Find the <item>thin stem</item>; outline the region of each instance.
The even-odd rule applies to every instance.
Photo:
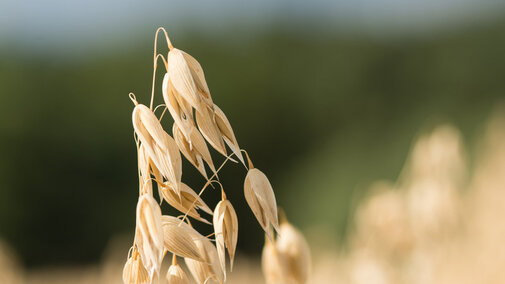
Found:
[[[178,264],[177,261],[177,257],[175,253],[174,252],[172,259],[172,265],[177,265]]]
[[[162,58],[162,59],[165,64],[165,68],[168,69],[168,65],[166,60],[163,56],[162,54],[156,54],[156,50],[155,50],[153,66],[153,70],[152,87],[151,98],[150,103],[150,107],[151,111],[153,109],[154,95],[155,91],[155,87],[156,75],[158,58]]]
[[[249,170],[253,168],[254,168],[253,164],[246,150],[242,149],[241,148],[241,152],[244,152],[246,155],[248,162],[248,167],[250,167],[246,170]]]
[[[221,184],[222,183],[216,180],[212,180],[211,182],[214,182],[219,184],[221,189],[221,192],[222,200],[226,200],[226,195],[224,191],[223,185]]]
[[[157,106],[156,106],[153,111],[153,113],[155,113],[159,107],[166,107],[166,105],[165,104],[161,104]]]
[[[161,121],[168,108],[166,107],[165,107],[159,119],[159,121]]]
[[[211,185],[212,180],[223,167],[226,163],[231,157],[231,156],[235,154],[232,153],[231,154],[227,156],[225,160],[216,171],[210,178],[206,183],[199,193],[198,196],[198,197],[202,197],[201,196],[206,188],[207,188],[210,183]],[[181,224],[186,218],[187,220],[187,215],[189,214],[190,210],[188,210],[181,221]],[[198,198],[195,198],[195,199],[190,207],[191,208],[193,208],[198,200]]]
[[[138,102],[134,93],[129,93],[129,97],[130,99],[134,104],[136,107],[138,104]]]
[[[172,50],[174,48],[170,40],[166,31],[163,27],[159,27],[156,31],[155,36],[154,49],[154,53],[156,53],[157,47],[157,42],[158,34],[161,30],[164,33],[167,44],[170,50]]]
[[[163,107],[164,107],[164,109],[161,115],[158,119],[158,121],[162,122],[161,121],[167,109],[166,105],[165,104],[161,104],[157,106],[156,106],[153,111],[154,114],[156,112],[158,108]]]
[[[157,61],[159,57],[161,57],[165,65],[165,67],[168,72],[168,66],[167,62],[162,55],[157,53],[157,45],[158,35],[161,30],[164,33],[167,44],[170,50],[172,50],[173,46],[170,40],[166,31],[163,27],[161,27],[156,30],[155,35],[154,45],[153,52],[153,63],[154,65],[153,72],[152,91],[150,105],[150,109],[152,109],[153,105],[154,96],[155,76],[156,78]]]

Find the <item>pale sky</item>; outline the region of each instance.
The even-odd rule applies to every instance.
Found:
[[[406,32],[453,25],[466,21],[477,21],[486,17],[490,14],[504,15],[505,0],[329,0],[248,0],[181,0],[177,1],[163,0],[144,1],[126,0],[89,0],[85,1],[67,0],[0,0],[0,46],[30,45],[38,48],[59,49],[72,44],[89,45],[101,40],[120,40],[135,32],[144,31],[152,31],[159,26],[166,26],[175,33],[188,27],[208,33],[219,33],[225,31],[233,31],[238,26],[256,29],[267,28],[274,22],[281,22],[287,25],[299,26],[314,25],[330,30],[335,29],[354,29],[378,33],[395,31]]]

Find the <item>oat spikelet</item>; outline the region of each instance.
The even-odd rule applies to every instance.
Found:
[[[198,283],[203,284],[212,279],[220,283],[225,283],[225,276],[224,272],[221,267],[219,259],[216,248],[207,238],[203,237],[196,240],[195,241],[199,249],[201,254],[204,255],[204,261],[196,261],[193,259],[185,258],[186,265],[195,279]]]
[[[205,170],[204,161],[208,164],[211,169],[215,174],[216,170],[214,165],[209,151],[204,139],[198,130],[193,126],[192,127],[189,134],[189,139],[186,139],[181,129],[174,122],[173,129],[173,135],[175,139],[177,145],[179,149],[190,163],[207,179],[207,175]]]
[[[209,89],[206,82],[203,70],[201,66],[197,60],[190,55],[183,51],[181,51],[192,75],[200,97],[208,106],[212,107],[213,104]]]
[[[123,284],[146,284],[150,283],[150,278],[148,272],[144,266],[140,257],[135,247],[133,249],[132,255],[130,256],[125,264],[123,271]]]
[[[164,243],[165,249],[177,255],[187,258],[203,261],[206,259],[205,256],[197,245],[197,240],[204,237],[200,235],[197,231],[192,228],[187,224],[182,222],[175,217],[163,215],[162,218],[162,226],[164,234]]]
[[[202,284],[206,283],[207,280],[212,279],[212,275],[210,271],[208,269],[208,264],[206,264],[206,263],[189,258],[185,258],[185,261],[186,265],[194,279],[195,279],[197,283]]]
[[[227,156],[226,149],[224,142],[215,119],[215,115],[213,111],[207,107],[203,107],[201,112],[196,112],[195,117],[196,115],[196,121],[199,129],[203,136],[211,146],[224,156]]]
[[[167,73],[164,78],[162,87],[163,97],[164,100],[169,112],[174,120],[174,123],[178,125],[185,137],[189,140],[190,138],[190,130],[194,127],[195,123],[193,119],[193,112],[192,108],[176,91],[169,79],[169,74]]]
[[[172,263],[168,270],[166,277],[168,284],[190,284],[189,278],[188,278],[186,274],[179,265],[178,265],[176,256],[174,254]]]
[[[223,272],[226,271],[225,250],[226,245],[230,259],[230,270],[233,270],[233,264],[238,235],[238,219],[232,204],[226,198],[223,191],[223,198],[217,205],[214,211],[213,221],[217,250]]]
[[[183,183],[180,183],[179,187],[180,191],[180,197],[167,182],[163,184],[159,185],[164,200],[173,207],[183,213],[187,213],[189,217],[190,216],[202,222],[210,224],[207,220],[203,219],[198,212],[197,209],[200,209],[209,214],[212,215],[212,211],[207,205],[190,187]]]
[[[250,168],[245,179],[244,186],[244,194],[247,202],[261,226],[270,238],[272,240],[272,233],[270,227],[271,224],[278,232],[278,221],[276,199],[271,185],[265,174],[252,166],[252,162],[249,160]]]
[[[187,63],[182,51],[178,49],[174,48],[168,54],[167,58],[169,79],[171,83],[175,89],[193,108],[199,112],[201,112],[204,105],[202,105],[201,97],[190,69]]]
[[[307,282],[311,268],[311,260],[309,248],[306,241],[301,233],[284,218],[281,223],[276,240],[272,241],[266,237],[262,257],[262,265],[263,271],[267,284],[278,284],[282,283],[291,284],[302,284]]]
[[[285,276],[285,270],[287,272],[286,263],[279,254],[277,249],[275,243],[270,240],[270,237],[266,236],[265,239],[265,244],[262,253],[262,268],[266,283],[269,284],[290,284],[287,280]]]
[[[163,237],[163,230],[161,224],[161,210],[155,199],[149,194],[145,194],[140,197],[137,206],[137,226],[139,234],[139,239],[138,239],[140,251],[139,252],[145,266],[148,270],[151,277],[153,277],[154,273],[159,273],[164,250]]]
[[[163,129],[157,118],[151,110],[144,105],[140,104],[137,104],[134,109],[132,117],[133,126],[144,148],[147,155],[154,165],[167,180],[178,190],[178,185],[181,179],[182,173],[182,162],[178,148],[175,142]]]
[[[230,123],[227,118],[223,111],[216,105],[214,105],[214,109],[215,119],[218,129],[221,134],[223,139],[240,161],[245,165],[245,163],[241,151]]]
[[[306,283],[310,273],[311,267],[311,260],[309,247],[303,235],[293,226],[285,220],[281,224],[278,234],[276,244],[277,249],[280,255],[282,255],[284,261],[287,269],[286,273],[290,279],[290,283],[297,284],[301,284]]]

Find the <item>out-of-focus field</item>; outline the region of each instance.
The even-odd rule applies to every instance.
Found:
[[[312,249],[312,283],[504,283],[505,224],[502,220],[505,197],[505,123],[497,104],[505,100],[505,9],[494,9],[492,15],[471,12],[457,22],[445,17],[438,23],[416,11],[432,27],[413,31],[403,27],[399,18],[389,17],[395,28],[378,24],[371,31],[357,22],[331,25],[314,13],[313,19],[306,18],[305,7],[323,10],[311,1],[293,1],[293,8],[275,4],[279,13],[256,19],[262,25],[249,27],[240,17],[203,29],[183,12],[184,22],[177,23],[160,8],[154,10],[163,14],[162,22],[136,10],[129,26],[118,6],[110,8],[118,17],[112,17],[95,1],[87,1],[80,10],[72,1],[43,1],[36,5],[7,0],[0,2],[0,24],[0,283],[120,283],[122,269],[133,240],[138,193],[137,158],[131,122],[132,105],[127,93],[134,92],[139,101],[147,102],[151,93],[153,38],[157,26],[165,26],[174,46],[189,53],[201,63],[214,102],[227,114],[240,146],[253,157],[255,166],[267,175],[275,191],[277,204],[305,235]],[[245,168],[227,163],[219,177],[239,217],[238,262],[228,282],[242,284],[263,282],[259,261],[264,235],[244,198]],[[183,181],[196,190],[206,183],[198,172],[183,158]],[[28,20],[51,19],[53,9],[65,18],[40,35]],[[23,3],[23,10],[42,18],[21,17],[2,8],[2,4]],[[33,32],[4,37],[13,25],[3,23],[9,19]],[[219,191],[206,191],[203,198],[212,209],[219,200]],[[71,29],[71,19],[84,18],[87,35]],[[120,27],[96,20],[89,11],[95,10]],[[212,1],[213,10],[203,12],[219,17],[220,6]],[[448,1],[453,13],[461,13],[456,3],[469,1]],[[163,103],[160,87],[155,90],[155,104]],[[169,49],[163,40],[158,39],[158,51]],[[134,19],[145,19],[148,26],[136,26]],[[167,130],[173,126],[168,116],[162,123]],[[202,223],[201,232],[209,235],[211,227]],[[211,150],[217,164],[225,159]],[[163,208],[163,214],[179,214],[170,208]],[[364,7],[362,1],[342,1]],[[158,86],[164,74],[158,68]],[[81,40],[71,42],[70,33]],[[75,15],[64,8],[71,5]],[[340,16],[324,11],[337,20]]]
[[[469,152],[457,128],[446,124],[437,126],[420,134],[413,144],[410,154],[399,178],[395,181],[378,181],[371,186],[364,197],[359,200],[352,218],[345,243],[337,244],[323,232],[311,231],[305,232],[311,245],[313,262],[310,283],[354,283],[358,284],[409,283],[505,283],[505,250],[503,243],[505,236],[505,224],[502,217],[505,213],[505,112],[501,107],[486,125],[476,148]],[[83,267],[25,270],[17,263],[15,254],[5,242],[0,244],[0,283],[53,283],[121,283],[121,273],[129,243],[128,238],[117,238],[110,243],[99,265]],[[229,283],[262,283],[259,259],[247,259],[239,254],[234,271],[229,274]],[[475,153],[475,162],[470,166],[468,160],[471,152]]]

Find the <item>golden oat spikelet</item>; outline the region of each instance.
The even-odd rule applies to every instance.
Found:
[[[235,211],[230,201],[226,199],[226,196],[222,190],[222,199],[216,206],[214,212],[213,221],[216,243],[217,250],[223,272],[226,271],[225,251],[225,247],[227,248],[230,259],[230,272],[233,268],[233,264],[236,246],[238,238],[238,219]]]
[[[177,144],[175,142],[163,129],[158,119],[152,111],[144,105],[140,104],[137,104],[134,109],[132,116],[132,120],[135,132],[138,136],[140,141],[145,149],[146,154],[160,173],[178,190],[178,185],[181,180],[182,172],[182,162]]]
[[[246,176],[244,184],[244,194],[247,202],[259,223],[271,240],[272,238],[271,224],[277,231],[279,230],[276,199],[271,185],[268,179],[264,173],[254,167],[248,156],[249,170]]]
[[[214,276],[213,278],[220,283],[224,283],[226,276],[220,265],[219,256],[218,256],[216,247],[214,246],[208,238],[203,237],[195,241],[199,247],[200,251],[205,254],[205,262],[208,266],[209,269]]]
[[[206,263],[189,258],[185,258],[185,261],[186,265],[194,279],[195,279],[197,283],[201,284],[205,284],[209,279],[212,279],[212,274],[209,270],[208,264],[206,264]]]
[[[197,209],[200,209],[209,214],[212,215],[212,211],[202,199],[187,185],[181,182],[179,186],[180,192],[180,196],[178,196],[171,186],[167,183],[160,184],[160,190],[162,194],[163,199],[170,205],[181,212],[186,214],[202,222],[210,224],[207,220],[203,219],[198,212]]]
[[[291,224],[284,218],[281,222],[277,237],[276,244],[277,250],[282,257],[285,263],[286,273],[292,284],[302,284],[307,282],[311,269],[311,259],[309,247],[303,235]]]
[[[163,80],[162,89],[163,98],[166,106],[175,123],[181,130],[186,138],[186,139],[190,139],[190,131],[195,123],[193,119],[193,112],[192,108],[176,91],[169,79],[170,78],[168,73],[166,73]]]
[[[285,277],[287,269],[286,266],[286,262],[282,258],[277,249],[275,244],[269,236],[265,235],[265,244],[262,253],[262,259],[261,259],[263,274],[265,278],[266,284],[290,284]]]
[[[173,256],[172,263],[168,270],[166,277],[168,284],[190,284],[189,278],[188,278],[186,274],[177,262],[177,258],[175,254]]]
[[[205,256],[203,261],[197,261],[193,259],[189,258],[185,258],[186,265],[195,279],[198,283],[203,284],[212,279],[220,283],[224,283],[226,275],[222,269],[220,263],[216,248],[207,238],[203,237],[196,240],[195,241],[199,249],[201,254]]]
[[[226,148],[220,131],[216,122],[215,115],[212,109],[207,108],[209,107],[205,107],[199,112],[195,112],[196,121],[199,129],[203,136],[211,146],[224,156],[227,156]]]
[[[265,244],[262,255],[262,268],[267,284],[278,284],[282,283],[291,284],[302,284],[306,283],[310,274],[311,266],[311,260],[309,247],[305,239],[301,233],[283,217],[282,218],[276,241],[272,241],[268,238],[265,238]]]
[[[151,282],[148,272],[144,266],[135,246],[132,249],[132,255],[128,257],[128,259],[123,269],[123,282],[126,284],[147,284]]]
[[[163,230],[161,222],[161,210],[155,199],[149,194],[143,194],[139,199],[137,206],[137,226],[139,234],[139,239],[138,239],[140,251],[139,252],[145,266],[148,270],[151,277],[153,276],[154,272],[158,273],[161,266],[164,251],[163,236]]]
[[[174,48],[169,51],[167,58],[168,69],[167,72],[169,74],[169,78],[170,82],[178,93],[180,94],[182,98],[190,104],[197,112],[201,112],[204,106],[202,103],[200,94],[194,80],[193,75],[187,62],[182,51],[176,48]]]
[[[218,129],[221,134],[223,139],[230,148],[237,158],[245,165],[245,163],[241,151],[230,123],[227,118],[223,111],[216,105],[214,105],[214,109],[215,119]]]
[[[205,261],[205,255],[201,251],[196,242],[201,238],[205,238],[187,224],[174,217],[164,215],[162,218],[162,226],[164,234],[164,245],[165,249],[177,255],[187,258],[194,259],[200,261]]]
[[[207,83],[205,79],[204,73],[202,68],[198,61],[186,52],[181,51],[186,62],[192,75],[199,94],[202,101],[206,103],[208,106],[212,107],[213,103]]]

